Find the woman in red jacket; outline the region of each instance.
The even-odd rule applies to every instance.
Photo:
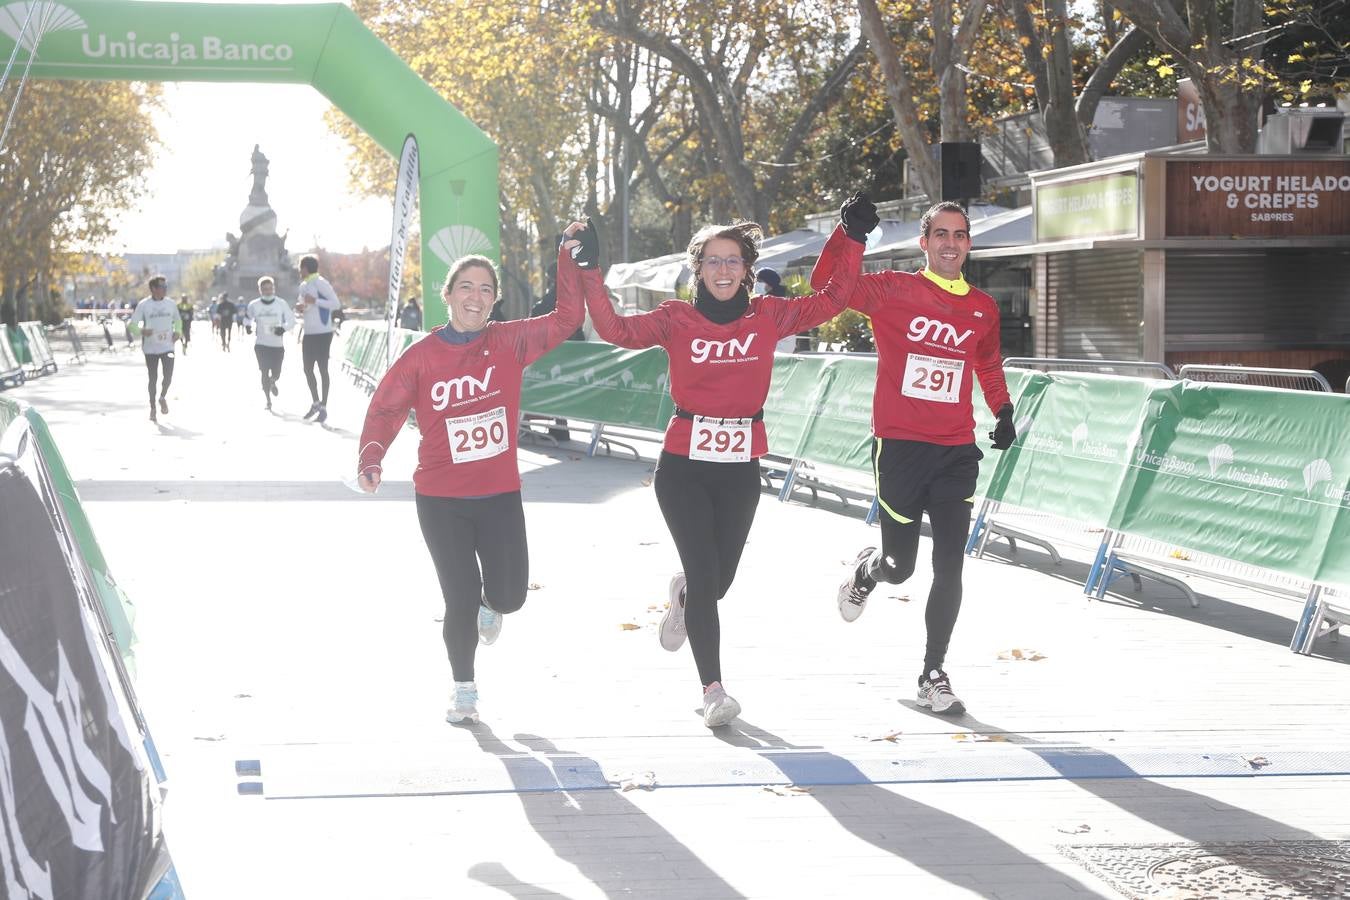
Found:
[[[726,725],[740,713],[740,704],[726,693],[722,683],[718,603],[732,584],[761,493],[758,459],[768,451],[762,409],[769,389],[776,341],[826,321],[844,309],[859,273],[866,229],[853,229],[827,285],[819,293],[799,298],[749,295],[762,230],[757,224],[744,222],[733,225],[705,227],[695,235],[687,250],[698,293],[694,304],[671,299],[649,312],[623,317],[613,311],[597,272],[580,273],[595,331],[604,339],[626,348],[664,347],[670,359],[670,391],[677,409],[667,428],[654,482],[657,499],[684,567],[670,582],[670,603],[659,629],[660,644],[669,651],[679,650],[688,636],[703,689],[702,708],[706,727]],[[843,205],[846,220],[868,210],[875,226],[875,207],[859,194]]]
[[[414,480],[419,523],[436,569],[445,602],[443,635],[454,679],[447,722],[478,721],[474,664],[477,643],[493,644],[501,631],[503,615],[519,610],[525,602],[528,583],[528,555],[517,458],[517,431],[523,370],[567,338],[584,320],[580,292],[574,285],[579,265],[595,266],[595,260],[572,258],[576,241],[566,238],[559,252],[560,290],[556,310],[542,317],[506,322],[488,321],[499,292],[496,267],[482,256],[463,257],[454,264],[442,290],[451,319],[408,349],[385,374],[371,399],[360,441],[358,471],[360,488],[372,493],[381,482],[383,457],[412,410],[421,434]],[[574,223],[565,233],[569,236],[583,226]]]

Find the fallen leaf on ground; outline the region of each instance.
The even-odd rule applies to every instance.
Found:
[[[953,740],[961,742],[1007,742],[1009,738],[1000,734],[987,735],[975,733],[960,733],[952,735]]]
[[[1180,560],[1190,560],[1191,558],[1190,554],[1183,550],[1175,549],[1169,553],[1169,557]]]
[[[893,596],[890,598],[902,602],[910,602],[911,598],[909,595],[899,595]]]
[[[780,796],[799,796],[811,793],[812,788],[794,785],[770,785],[763,788],[764,791]]]
[[[623,630],[628,631],[639,630],[641,626],[637,624],[633,623],[621,623],[619,627]]]
[[[655,789],[656,783],[654,772],[644,772],[621,776],[620,781],[620,792],[626,792],[638,789],[651,791]]]
[[[1065,834],[1078,834],[1090,832],[1091,830],[1090,826],[1086,824],[1081,824],[1071,828],[1057,828],[1056,830]]]
[[[1037,661],[1047,658],[1037,651],[1029,649],[1014,648],[1014,649],[999,652],[997,658],[1000,660],[1006,660]]]
[[[528,584],[528,590],[537,590],[541,589],[542,585],[538,583],[532,582]]]
[[[252,698],[252,695],[247,693],[240,693],[235,695],[234,694],[235,699],[239,699]]]
[[[665,606],[651,605],[648,607],[648,611],[659,611],[663,609],[668,607],[668,603]]]
[[[646,478],[641,481],[641,485],[645,487],[645,486],[649,486],[653,483],[651,478]]]
[[[880,741],[896,742],[902,733],[901,731],[893,731],[895,732],[868,739],[873,742]]]
[[[577,455],[573,455],[569,454],[567,458],[571,461],[578,461],[582,459],[582,457]]]
[[[1272,764],[1269,760],[1263,756],[1257,756],[1253,757],[1243,757],[1244,761],[1253,769],[1259,769]]]
[[[209,736],[195,736],[193,740],[208,741],[221,741],[225,739],[224,733],[219,735]]]
[[[646,541],[644,542],[639,542],[638,546],[651,546],[655,545],[659,543],[658,541]]]

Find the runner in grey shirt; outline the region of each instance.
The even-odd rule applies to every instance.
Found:
[[[167,393],[173,376],[175,340],[182,334],[182,322],[177,308],[173,301],[166,298],[166,280],[164,276],[153,276],[149,281],[150,296],[143,299],[138,303],[128,324],[130,334],[141,337],[148,373],[148,389],[151,421],[157,421],[156,404],[156,387],[158,368],[163,368],[163,383],[159,393],[159,412],[168,414]]]
[[[286,302],[274,295],[274,279],[265,275],[257,281],[260,295],[247,305],[246,318],[255,329],[255,352],[261,374],[261,382],[266,401],[266,410],[272,410],[271,397],[278,394],[277,384],[284,356],[284,340],[286,333],[294,327],[297,320]]]

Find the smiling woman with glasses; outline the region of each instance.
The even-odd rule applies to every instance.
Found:
[[[760,491],[759,458],[768,451],[762,411],[771,380],[775,345],[780,338],[814,327],[843,311],[860,271],[864,237],[852,234],[820,292],[800,298],[750,295],[761,236],[759,224],[743,222],[702,228],[688,245],[688,258],[697,286],[693,304],[670,299],[651,312],[619,317],[613,309],[598,272],[583,272],[581,282],[595,329],[602,338],[624,348],[663,347],[669,356],[669,386],[677,409],[668,426],[654,481],[656,498],[674,540],[684,570],[670,579],[668,608],[658,628],[662,648],[677,651],[688,637],[701,683],[704,725],[711,727],[726,725],[740,713],[740,704],[726,693],[721,680],[719,602],[732,584],[756,510]],[[873,206],[859,195],[845,203],[844,210]]]

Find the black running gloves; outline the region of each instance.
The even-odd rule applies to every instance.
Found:
[[[1013,413],[1014,409],[1011,403],[1006,403],[997,411],[997,420],[994,430],[989,433],[989,437],[993,441],[992,448],[1000,451],[1008,449],[1016,439],[1016,432],[1013,420]]]
[[[283,326],[277,325],[273,327],[273,334],[276,336],[283,336],[286,330]]]
[[[599,265],[599,237],[591,220],[588,216],[585,220],[586,228],[576,232],[569,238],[565,236],[562,241],[575,240],[579,242],[569,253],[579,269],[596,269]]]
[[[880,221],[876,207],[862,191],[853,195],[844,202],[840,210],[841,223],[849,237],[861,243],[865,243],[868,233],[878,226]]]

